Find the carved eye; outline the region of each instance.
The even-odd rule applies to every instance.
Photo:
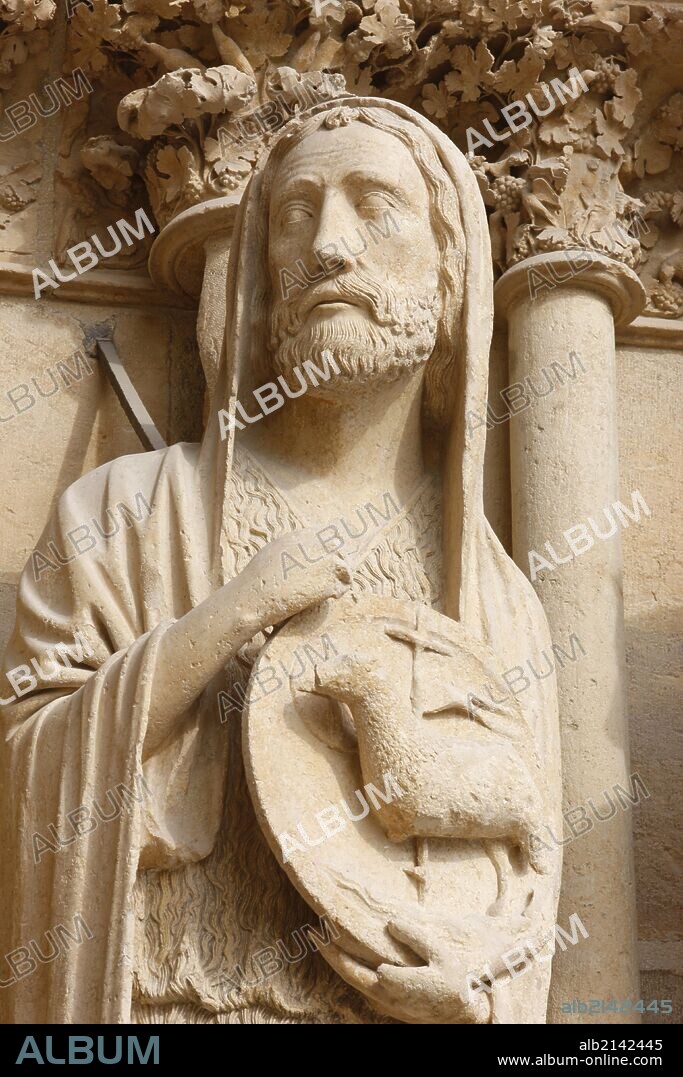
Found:
[[[379,190],[366,192],[359,202],[357,207],[360,212],[370,214],[383,211],[388,207],[392,207],[396,204],[387,193]]]
[[[313,217],[310,209],[304,205],[300,204],[293,204],[286,207],[283,211],[281,217],[281,221],[284,226],[288,226],[298,224]]]

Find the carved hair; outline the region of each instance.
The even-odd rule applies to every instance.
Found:
[[[265,269],[267,263],[269,207],[272,179],[278,166],[294,146],[323,126],[342,126],[349,122],[361,122],[392,135],[405,145],[413,157],[423,177],[428,192],[430,219],[440,258],[439,286],[440,308],[435,347],[427,364],[423,405],[425,421],[431,426],[443,427],[453,415],[453,400],[457,375],[455,354],[463,302],[463,282],[465,255],[465,242],[458,200],[451,179],[440,162],[437,148],[419,128],[384,108],[329,109],[309,117],[300,116],[289,122],[273,146],[263,173],[257,226],[259,254],[264,271],[262,275],[262,291],[258,290],[254,298],[254,310],[258,324],[266,324],[265,312],[269,310],[272,298],[269,276]]]

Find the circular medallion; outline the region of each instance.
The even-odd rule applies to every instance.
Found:
[[[471,713],[476,687],[502,683],[499,666],[491,652],[453,620],[422,604],[375,597],[347,595],[295,616],[267,642],[253,668],[244,714],[243,748],[250,793],[262,829],[278,861],[308,904],[335,924],[349,953],[367,962],[416,963],[415,955],[386,931],[390,920],[413,920],[440,932],[461,931],[464,921],[476,910],[478,923],[500,896],[500,877],[483,841],[496,833],[476,835],[476,809],[468,821],[464,796],[448,813],[437,800],[467,782],[455,769],[460,758],[486,760],[489,782],[499,779],[487,762],[494,752],[511,754],[530,739],[517,702],[496,708],[490,703],[485,723]],[[355,708],[350,687],[363,680],[366,706]],[[425,790],[412,799],[401,796],[413,780]],[[448,835],[458,822],[471,835],[465,840]],[[522,884],[516,903],[522,908],[529,888]],[[486,800],[473,781],[474,806]],[[419,834],[411,833],[411,810],[417,813]],[[429,796],[434,796],[434,816],[430,818]]]

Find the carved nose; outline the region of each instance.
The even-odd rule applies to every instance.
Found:
[[[313,243],[313,253],[325,273],[330,274],[350,269],[355,261],[353,245],[343,241],[343,237],[353,228],[344,199],[334,192],[328,192],[322,205],[316,234]]]
[[[354,259],[344,243],[340,242],[338,237],[334,239],[327,239],[323,236],[315,240],[313,247],[313,251],[316,261],[327,275],[348,270],[354,265]]]

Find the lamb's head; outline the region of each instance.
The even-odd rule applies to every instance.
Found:
[[[351,654],[339,655],[317,664],[314,669],[315,685],[315,693],[346,703],[350,706],[359,705],[366,705],[372,701],[384,701],[385,696],[391,691],[389,678],[379,655],[373,655],[369,650]]]

